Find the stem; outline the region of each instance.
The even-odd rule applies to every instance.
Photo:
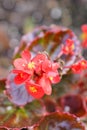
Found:
[[[61,51],[57,56],[54,61],[60,60],[58,59],[63,55],[63,51]]]
[[[58,59],[63,55],[63,51],[61,51],[58,55],[57,57]]]
[[[64,68],[71,68],[71,66],[64,66]]]

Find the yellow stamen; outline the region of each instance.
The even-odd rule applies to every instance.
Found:
[[[87,64],[85,63],[87,62],[83,61],[80,63],[84,66]]]
[[[74,44],[72,44],[71,48],[73,51],[75,47]]]
[[[85,65],[85,62],[81,62],[82,65]]]
[[[34,93],[37,92],[37,89],[33,86],[28,87],[30,88],[30,91]]]
[[[23,77],[23,73],[20,73],[20,77],[22,78]]]
[[[28,67],[30,69],[36,68],[35,67],[35,63],[33,62],[29,62]]]
[[[87,34],[86,33],[82,33],[81,36],[82,41],[83,40],[87,38]]]
[[[53,78],[51,75],[49,78],[52,82]]]

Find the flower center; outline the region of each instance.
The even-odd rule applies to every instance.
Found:
[[[20,73],[20,77],[22,78],[23,77],[23,73]]]
[[[53,78],[51,75],[49,78],[52,82]]]
[[[28,87],[30,88],[30,91],[34,93],[37,92],[37,89],[33,86]]]
[[[35,68],[35,63],[33,62],[29,62],[28,64],[28,68],[31,69]]]
[[[73,43],[71,46],[72,51],[73,50],[74,50],[75,47]]]

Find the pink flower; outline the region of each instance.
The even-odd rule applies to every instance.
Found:
[[[27,73],[20,70],[13,70],[13,73],[17,74],[14,79],[14,82],[17,84],[21,84],[27,80],[28,78],[29,80],[30,75]]]
[[[74,73],[78,73],[83,72],[81,71],[87,69],[87,61],[83,59],[84,60],[80,60],[77,64],[76,62],[75,64],[71,66],[71,68]]]
[[[38,99],[43,97],[44,95],[44,91],[40,85],[38,84],[27,82],[26,83],[26,88],[29,94],[31,94],[34,98]]]
[[[45,61],[47,58],[46,54],[42,53],[38,53],[32,60],[35,64],[35,73],[40,75],[42,72],[42,65]]]
[[[13,70],[13,72],[17,74],[15,78],[14,79],[14,80],[16,84],[20,84],[24,82],[25,80],[26,82],[26,79],[30,78],[33,74],[35,66],[35,64],[31,59],[31,55],[28,50],[24,50],[21,54],[21,56],[22,58],[15,59],[13,65],[14,63],[14,65],[16,69],[17,70]]]
[[[85,33],[87,33],[87,24],[85,24],[81,26],[82,31]]]
[[[59,66],[57,63],[52,63],[51,61],[47,60],[42,64],[42,69],[44,73],[42,75],[37,81],[39,85],[40,84],[41,85],[45,93],[45,94],[50,95],[52,91],[52,89],[51,84],[54,83],[58,83],[60,81],[60,77],[57,70]]]
[[[25,86],[27,90],[32,96],[36,98],[40,98],[45,94],[50,95],[52,91],[52,90],[51,84],[55,83],[54,84],[59,82],[60,81],[60,77],[58,72],[59,64],[56,62],[51,61],[48,56],[44,53],[39,53],[34,57],[31,59],[31,56],[29,52],[27,51],[29,50],[26,50],[22,52],[21,55],[22,58],[19,58],[14,61],[14,65],[16,69],[17,70],[13,70],[13,71],[16,75],[14,79],[14,82],[17,84],[25,83],[27,85]]]
[[[35,67],[35,63],[32,61],[30,52],[28,50],[24,50],[21,54],[21,56],[22,58],[15,59],[13,65],[14,63],[14,65],[17,70],[21,70],[27,73],[32,74],[33,74],[34,69]]]
[[[83,41],[82,42],[82,47],[85,48],[87,47],[87,24],[85,24],[81,26],[82,32],[81,37]]]
[[[65,55],[71,54],[72,55],[74,51],[75,48],[73,40],[69,39],[67,39],[66,42],[66,44],[62,46],[62,50],[63,54],[67,54]]]

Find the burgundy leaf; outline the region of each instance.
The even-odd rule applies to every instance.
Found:
[[[0,79],[0,91],[4,90],[5,89],[6,79],[4,78],[5,79]]]
[[[64,75],[68,69],[69,71],[69,68],[65,68],[65,66],[69,66],[73,64],[74,63],[81,52],[80,42],[78,40],[76,36],[73,32],[72,30],[62,27],[56,26],[52,26],[48,27],[46,26],[42,26],[36,29],[31,33],[27,33],[29,34],[23,36],[21,42],[20,41],[20,46],[18,48],[15,52],[14,57],[15,58],[19,55],[20,55],[23,50],[26,49],[27,49],[33,52],[33,54],[37,53],[39,51],[47,51],[51,58],[55,59],[60,53],[62,49],[62,45],[66,43],[67,39],[69,39],[73,41],[75,45],[74,54],[75,55],[62,55],[62,57],[61,57],[64,62],[65,60],[65,65],[63,71]]]
[[[34,101],[34,102],[28,104],[28,106],[27,104],[25,108],[22,107],[20,108],[8,105],[7,107],[11,109],[8,110],[7,108],[4,113],[0,113],[0,130],[4,130],[4,129],[8,130],[12,129],[10,130],[23,130],[21,129],[29,130],[27,129],[31,130],[32,127],[32,130],[36,123],[37,124],[41,119],[42,117],[43,119],[43,114],[45,110],[44,106],[43,106],[42,102],[38,101]]]
[[[57,111],[57,105],[54,100],[50,98],[46,98],[44,101],[45,107],[46,107],[46,111],[49,113]]]
[[[17,85],[14,83],[15,74],[11,73],[10,73],[7,79],[6,86],[6,91],[5,92],[6,94],[10,100],[10,101],[19,106],[24,106],[26,103],[31,102],[35,99],[27,92],[27,91],[25,87],[25,84]]]
[[[86,106],[87,108],[85,98],[81,97],[81,95],[77,94],[78,95],[74,94],[68,94],[70,95],[66,95],[58,99],[58,103],[61,107],[63,111],[66,111],[71,113],[79,117],[85,116],[87,112],[87,110]]]
[[[66,113],[54,112],[56,113],[52,113],[50,114],[45,116],[37,125],[34,130],[85,130],[85,128],[81,122],[80,124],[80,121],[73,115]]]

